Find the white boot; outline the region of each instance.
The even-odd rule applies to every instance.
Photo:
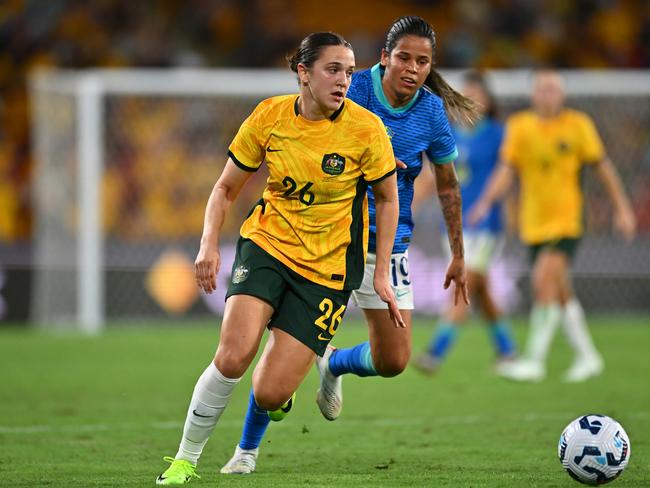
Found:
[[[574,351],[575,359],[572,365],[566,373],[564,379],[568,382],[581,382],[602,372],[604,368],[604,364],[602,358],[595,347],[588,329],[583,309],[580,303],[576,298],[572,298],[564,307],[563,322],[564,328],[570,345]]]
[[[561,310],[558,304],[534,305],[531,311],[529,331],[525,352],[522,359],[500,365],[497,369],[497,374],[505,378],[517,381],[541,381],[546,375],[545,364],[547,355],[560,319]]]
[[[317,403],[322,414],[327,420],[336,420],[340,414],[342,407],[342,377],[333,375],[329,368],[329,358],[336,348],[328,345],[326,350],[322,357],[317,357],[316,363],[320,376],[320,387],[317,391]]]
[[[496,370],[497,374],[507,379],[515,381],[523,381],[538,382],[545,378],[545,368],[542,362],[526,359],[521,359],[503,363],[498,365]]]
[[[220,473],[225,474],[249,474],[255,472],[256,462],[259,452],[259,448],[249,450],[241,449],[238,443],[236,447],[235,452],[231,459],[221,468]]]
[[[564,381],[572,383],[582,382],[590,378],[601,374],[604,368],[604,363],[600,357],[595,356],[590,358],[583,358],[577,359],[567,371],[564,377]]]

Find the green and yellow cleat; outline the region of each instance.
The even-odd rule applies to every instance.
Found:
[[[186,484],[193,478],[201,478],[196,472],[196,466],[185,460],[177,460],[171,457],[163,457],[164,460],[171,463],[168,469],[156,478],[156,485],[165,485],[169,486]]]
[[[273,411],[268,411],[268,415],[271,420],[276,422],[283,420],[286,416],[291,410],[295,401],[296,393],[294,392],[290,398],[278,409]]]

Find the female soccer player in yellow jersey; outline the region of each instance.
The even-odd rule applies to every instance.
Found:
[[[345,100],[355,63],[351,45],[336,33],[314,33],[305,38],[290,63],[299,80],[299,95],[278,96],[262,101],[243,123],[229,149],[229,159],[208,200],[200,248],[195,264],[197,285],[207,293],[214,292],[220,260],[218,249],[220,230],[228,209],[249,177],[264,161],[270,172],[262,198],[242,225],[228,291],[218,347],[213,361],[200,377],[192,395],[178,451],[174,458],[166,458],[172,465],[155,480],[158,485],[181,485],[196,477],[196,464],[236,385],[256,355],[265,327],[270,327],[270,337],[253,374],[253,398],[258,408],[271,411],[278,409],[292,396],[313,364],[317,354],[322,355],[341,323],[351,291],[361,285],[368,235],[367,186],[373,186],[377,209],[377,261],[373,287],[387,306],[395,327],[405,327],[389,282],[390,255],[398,218],[396,163],[386,130],[379,118],[350,100]]]
[[[545,361],[553,336],[560,322],[564,325],[575,359],[565,376],[567,382],[580,382],[600,373],[603,368],[603,362],[590,337],[582,308],[573,291],[570,276],[570,263],[582,234],[583,195],[580,186],[580,172],[585,165],[592,165],[614,204],[616,227],[627,240],[634,238],[636,225],[632,210],[615,169],[607,156],[592,120],[584,113],[564,107],[565,92],[561,76],[553,70],[541,70],[534,75],[532,94],[532,109],[512,115],[507,122],[500,163],[484,193],[469,214],[470,224],[479,221],[489,210],[492,204],[506,194],[517,173],[520,183],[519,223],[521,240],[529,246],[533,264],[532,285],[534,296],[526,348],[522,360],[503,365],[499,372],[506,378],[522,381],[539,381],[545,376]]]
[[[450,88],[432,67],[435,42],[434,30],[424,19],[414,16],[399,17],[389,28],[379,64],[354,74],[348,98],[380,116],[391,136],[392,147],[399,162],[397,174],[400,212],[397,234],[392,247],[390,277],[401,314],[406,324],[405,328],[394,328],[390,310],[375,290],[373,283],[377,276],[380,257],[377,196],[373,187],[369,194],[370,236],[367,262],[361,287],[353,292],[353,299],[363,311],[369,328],[369,340],[350,348],[338,349],[328,346],[325,354],[316,360],[321,379],[317,402],[323,416],[330,421],[339,417],[342,406],[342,378],[346,373],[361,376],[396,376],[408,365],[411,348],[411,311],[414,307],[412,287],[409,274],[408,248],[413,228],[411,213],[414,180],[421,171],[425,160],[423,154],[434,164],[439,198],[448,230],[451,259],[445,279],[444,288],[454,283],[456,300],[467,300],[461,214],[461,195],[453,163],[457,152],[445,109],[456,110],[463,116],[471,118],[473,114],[471,102]],[[220,472],[244,474],[254,471],[260,443],[269,422],[269,415],[256,408],[251,398],[244,424],[243,435],[230,460]]]

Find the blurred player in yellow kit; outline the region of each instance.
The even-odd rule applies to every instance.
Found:
[[[581,171],[586,166],[592,166],[607,191],[615,210],[614,224],[628,242],[634,237],[636,229],[635,217],[614,166],[606,154],[594,124],[587,114],[564,107],[565,89],[561,75],[554,70],[540,70],[534,76],[532,94],[532,109],[516,113],[509,118],[501,151],[501,162],[486,189],[469,214],[469,224],[477,222],[490,210],[493,203],[505,196],[517,174],[520,182],[519,221],[520,238],[529,248],[533,269],[532,273],[533,305],[526,347],[521,360],[502,365],[498,373],[507,378],[520,381],[539,381],[545,376],[545,360],[557,326],[562,322],[574,354],[574,361],[564,377],[567,382],[581,382],[603,371],[603,359],[596,349],[590,336],[582,307],[573,291],[570,274],[570,264],[583,233],[583,194],[580,183]]]

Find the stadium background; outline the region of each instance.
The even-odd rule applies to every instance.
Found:
[[[284,67],[284,58],[307,32],[325,29],[338,30],[352,42],[359,67],[375,64],[388,24],[407,11],[429,18],[437,32],[436,62],[439,68],[523,69],[549,65],[565,69],[646,69],[650,64],[650,9],[646,2],[628,0],[564,2],[508,1],[402,1],[352,2],[334,14],[329,5],[316,1],[256,1],[194,0],[189,2],[67,1],[37,2],[10,0],[0,5],[0,176],[0,320],[10,322],[34,320],[34,293],[41,270],[35,265],[34,248],[37,237],[34,138],[29,79],[36,71],[57,68],[184,68]],[[108,248],[106,260],[106,311],[108,318],[156,317],[221,311],[220,300],[203,301],[195,293],[186,272],[196,250],[206,198],[223,162],[227,144],[255,101],[199,100],[129,96],[106,99],[106,171],[102,178],[103,227]],[[570,98],[569,103],[592,114],[630,194],[639,223],[639,238],[628,247],[611,235],[611,210],[600,186],[587,174],[587,238],[576,262],[576,283],[580,295],[590,310],[645,313],[650,310],[650,131],[649,98]],[[444,264],[438,242],[438,216],[434,202],[419,213],[413,252],[422,262],[419,310],[431,316],[440,310],[445,298],[429,289],[437,287]],[[513,314],[527,310],[527,264],[524,251],[511,231],[507,259],[498,266],[494,280],[502,304]],[[239,222],[261,190],[265,175],[259,174],[225,228],[225,243],[236,239]],[[52,125],[66,127],[74,100],[52,102]],[[78,208],[71,203],[56,209],[74,238]],[[526,97],[502,97],[502,117],[528,103]],[[60,187],[77,175],[60,173]],[[163,283],[174,280],[173,293]]]
[[[38,124],[31,116],[36,104],[29,84],[37,70],[101,68],[284,68],[283,56],[308,32],[325,28],[339,31],[352,41],[360,68],[375,63],[388,24],[399,15],[416,12],[431,21],[438,33],[437,65],[443,69],[528,69],[544,65],[587,70],[597,77],[618,69],[648,74],[650,66],[650,3],[639,0],[516,0],[362,1],[350,2],[234,0],[141,1],[123,0],[0,0],[0,435],[0,485],[16,487],[150,487],[177,443],[190,390],[214,350],[218,328],[210,304],[197,297],[191,273],[206,197],[223,164],[226,145],[255,100],[249,98],[110,96],[104,102],[106,172],[102,176],[102,220],[107,254],[103,265],[109,327],[97,338],[78,333],[53,333],[30,327],[40,315],[34,293],[44,278],[74,304],[76,230],[75,97],[47,94],[40,118],[47,123],[50,168],[48,185],[36,187]],[[425,377],[410,368],[394,380],[345,378],[345,409],[337,422],[325,422],[312,401],[319,381],[314,371],[307,376],[290,417],[269,429],[254,476],[234,479],[217,474],[240,436],[251,381],[250,372],[244,377],[203,456],[196,486],[406,486],[543,487],[576,486],[557,462],[557,441],[563,427],[581,414],[597,412],[613,416],[623,424],[633,444],[630,466],[613,486],[650,486],[650,394],[648,386],[650,326],[650,103],[645,96],[616,96],[630,87],[613,85],[609,96],[570,96],[570,104],[591,112],[632,198],[639,223],[639,237],[626,247],[611,232],[611,210],[592,174],[586,173],[588,235],[576,259],[576,286],[586,306],[594,339],[607,361],[604,374],[579,385],[561,382],[572,353],[559,336],[549,359],[548,377],[539,384],[514,384],[495,377],[492,367],[494,357],[484,332],[473,320],[437,377]],[[421,348],[429,338],[444,297],[438,292],[443,261],[438,241],[439,216],[433,199],[419,214],[412,256],[422,293],[413,333],[414,348]],[[509,301],[516,339],[522,345],[527,331],[527,260],[513,233],[495,279],[501,297]],[[347,348],[367,338],[367,328],[359,316],[348,317],[335,345]],[[227,224],[228,238],[235,240],[239,221],[264,182],[258,174]],[[526,104],[526,97],[504,93],[502,117]],[[43,244],[56,250],[51,270],[36,263]],[[42,216],[55,230],[53,243],[44,238]],[[54,293],[50,297],[55,306],[67,303]],[[233,249],[225,242],[224,256]]]

